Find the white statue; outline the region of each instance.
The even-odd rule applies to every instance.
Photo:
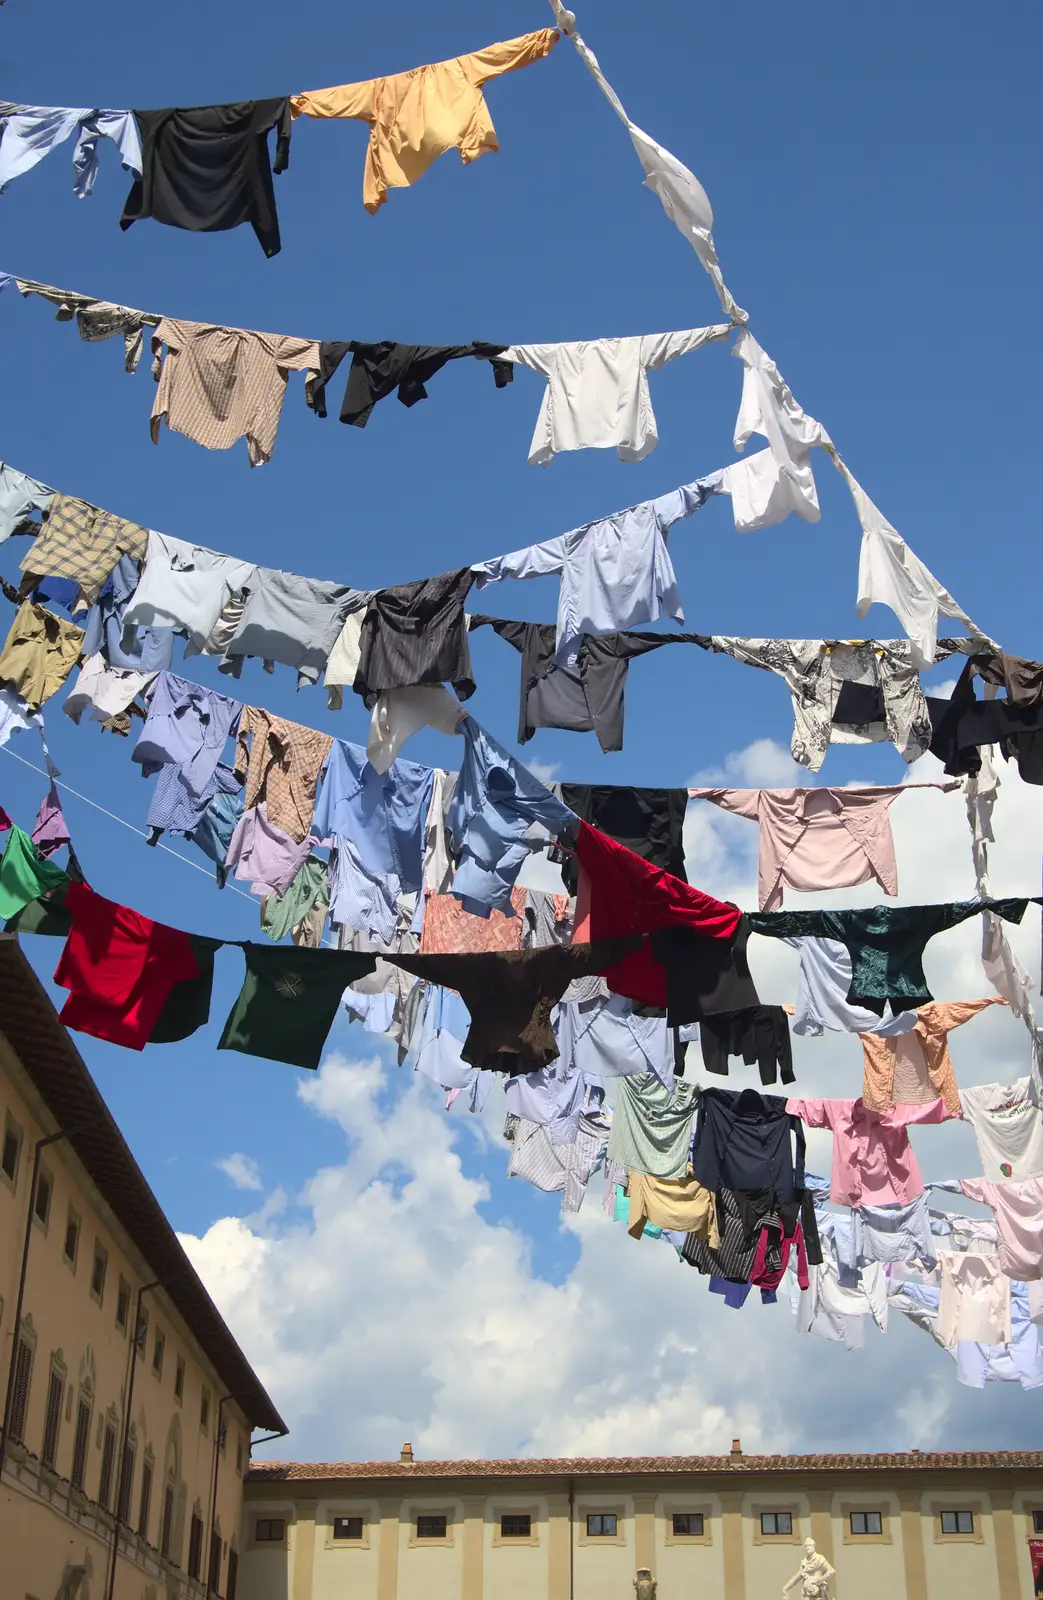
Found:
[[[799,1581],[801,1600],[829,1600],[829,1587],[831,1579],[835,1576],[835,1570],[824,1556],[818,1553],[813,1539],[807,1538],[804,1542],[804,1555],[798,1571],[785,1585],[783,1591],[783,1600],[787,1600],[790,1592]]]

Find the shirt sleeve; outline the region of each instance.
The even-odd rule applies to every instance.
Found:
[[[234,769],[235,774],[241,782],[245,781],[249,765],[249,741],[248,736],[252,728],[252,708],[244,705],[240,718],[239,727],[236,738]]]
[[[537,576],[558,574],[563,570],[565,557],[565,540],[562,536],[473,565],[471,570],[477,575],[479,587],[507,578],[523,579]]]
[[[556,362],[557,343],[556,344],[532,345],[512,346],[503,351],[497,359],[503,362],[510,362],[523,364],[544,376],[549,376]]]
[[[941,1033],[947,1033],[964,1024],[990,1006],[1009,1004],[999,995],[975,1000],[951,1002],[934,1002],[921,1008],[919,1014],[921,1021],[932,1036]]]
[[[689,788],[688,792],[689,798],[706,800],[717,805],[724,810],[756,821],[759,816],[760,790],[752,789]]]
[[[290,107],[293,116],[307,115],[316,118],[354,118],[373,122],[375,115],[376,85],[382,80],[376,79],[317,91],[306,92],[290,98]]]
[[[480,87],[491,78],[522,68],[549,54],[558,42],[559,34],[554,28],[546,28],[506,41],[495,43],[473,53],[457,58],[459,64],[468,78],[476,87]]]
[[[657,370],[675,358],[698,349],[705,343],[726,337],[731,331],[730,323],[688,330],[647,335],[642,338],[640,344],[640,363],[647,370]]]
[[[964,1196],[989,1206],[990,1202],[984,1192],[987,1179],[982,1178],[960,1180],[960,1188]]]
[[[941,1098],[922,1104],[895,1104],[888,1108],[886,1119],[890,1126],[899,1127],[920,1124],[935,1124],[953,1118],[959,1117],[960,1113],[947,1107]]]
[[[798,1116],[807,1128],[829,1128],[833,1127],[832,1102],[825,1100],[807,1100],[789,1099],[786,1105],[787,1114]]]
[[[747,920],[750,930],[771,937],[786,938],[790,936],[828,938],[847,943],[847,929],[842,915],[826,911],[803,911],[799,912],[766,912],[747,913]]]
[[[281,337],[278,342],[274,353],[278,366],[284,370],[305,370],[318,375],[321,371],[321,362],[319,344],[315,341],[289,337]]]

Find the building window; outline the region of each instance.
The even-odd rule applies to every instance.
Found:
[[[279,1518],[270,1518],[268,1519],[257,1519],[255,1527],[254,1539],[256,1543],[281,1543],[285,1537],[285,1519]]]
[[[111,1420],[105,1424],[99,1482],[98,1500],[103,1509],[110,1510],[116,1449],[116,1423]]]
[[[194,1511],[191,1518],[187,1569],[189,1577],[198,1580],[200,1575],[202,1556],[203,1524],[200,1516]]]
[[[139,1512],[137,1532],[144,1540],[148,1538],[151,1495],[152,1489],[153,1467],[151,1459],[146,1457],[143,1466],[139,1505]]]
[[[587,1514],[586,1523],[587,1537],[617,1537],[617,1515],[606,1513]]]
[[[447,1536],[447,1519],[446,1515],[426,1514],[418,1514],[416,1524],[416,1536],[418,1540],[445,1540]]]
[[[862,1536],[873,1535],[881,1535],[883,1531],[883,1520],[881,1512],[869,1511],[851,1512],[849,1518],[850,1531],[852,1535]]]
[[[781,1512],[763,1512],[760,1516],[760,1527],[762,1536],[792,1536],[792,1513]]]
[[[940,1513],[942,1533],[948,1535],[974,1535],[974,1521],[973,1512],[969,1510],[944,1510]]]
[[[12,1186],[16,1185],[20,1157],[22,1138],[20,1130],[7,1118],[5,1124],[2,1152],[0,1156],[0,1169],[5,1177]]]
[[[157,1377],[161,1377],[162,1373],[165,1349],[165,1336],[158,1327],[155,1332],[152,1365],[152,1370]]]
[[[210,1393],[205,1387],[202,1392],[200,1411],[200,1428],[205,1434],[208,1430],[210,1409]]]
[[[33,1355],[33,1345],[26,1339],[20,1336],[15,1362],[14,1380],[10,1416],[10,1437],[23,1442],[28,1406]]]
[[[139,1354],[144,1355],[147,1345],[147,1339],[149,1327],[149,1315],[147,1310],[142,1310],[140,1306],[140,1293],[139,1291],[137,1312],[136,1341]]]
[[[45,1229],[48,1222],[53,1189],[52,1179],[42,1170],[38,1173],[33,1208],[34,1216]]]
[[[48,1387],[41,1458],[44,1465],[53,1469],[56,1460],[65,1386],[64,1376],[58,1368],[52,1366]]]
[[[82,1491],[84,1487],[92,1417],[91,1394],[81,1392],[77,1409],[77,1417],[74,1441],[71,1480],[74,1487]]]
[[[343,1541],[361,1541],[363,1537],[364,1523],[362,1516],[334,1516],[332,1524],[332,1535],[334,1540]]]
[[[239,1476],[242,1476],[243,1468],[243,1442],[241,1437],[237,1433],[236,1444],[236,1471]]]
[[[64,1259],[75,1268],[77,1258],[80,1227],[79,1219],[70,1208],[65,1234],[63,1250]]]
[[[90,1291],[93,1297],[101,1304],[103,1299],[107,1268],[107,1253],[97,1241],[95,1244],[91,1278]]]
[[[129,1439],[124,1449],[117,1508],[117,1518],[120,1523],[129,1524],[132,1490],[135,1465],[135,1451],[133,1443]]]
[[[1037,1534],[1043,1534],[1043,1510],[1036,1510],[1032,1512],[1033,1522],[1033,1531]]]
[[[704,1533],[704,1515],[700,1513],[674,1513],[672,1518],[673,1528],[674,1537],[702,1537]]]
[[[129,1314],[131,1291],[129,1283],[121,1276],[119,1280],[116,1307],[115,1319],[117,1327],[124,1331],[127,1329]]]
[[[215,1529],[211,1531],[208,1570],[208,1592],[217,1594],[219,1590],[221,1565],[222,1543],[220,1533]]]
[[[238,1553],[234,1547],[229,1547],[226,1585],[226,1600],[236,1600],[238,1560]]]
[[[503,1514],[500,1520],[500,1532],[501,1538],[531,1538],[531,1514]]]
[[[176,1361],[174,1385],[174,1396],[176,1401],[180,1404],[183,1400],[185,1376],[185,1363],[182,1357],[178,1357]]]
[[[160,1536],[160,1553],[166,1559],[170,1558],[174,1505],[174,1490],[172,1484],[166,1484],[164,1492]]]

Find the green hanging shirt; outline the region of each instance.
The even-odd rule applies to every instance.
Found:
[[[178,1042],[188,1037],[208,1022],[214,972],[214,956],[224,941],[189,933],[191,950],[198,969],[198,976],[183,981],[172,989],[149,1035],[149,1044]]]
[[[218,1047],[314,1069],[318,1068],[322,1051],[346,986],[376,969],[375,956],[324,949],[317,950],[243,943],[247,971],[243,986],[225,1025]]]
[[[61,868],[38,857],[30,837],[18,827],[12,827],[0,861],[0,917],[7,919],[13,917],[31,901],[39,896],[68,883],[68,876]]]
[[[63,884],[50,893],[30,901],[5,922],[5,931],[19,934],[28,933],[66,938],[72,930],[72,917],[65,905],[65,885]]]
[[[290,886],[281,897],[268,896],[262,901],[261,928],[273,942],[280,942],[293,928],[302,923],[315,906],[321,903],[328,907],[329,901],[327,863],[312,855],[303,863]]]

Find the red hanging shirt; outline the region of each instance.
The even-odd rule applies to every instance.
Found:
[[[113,1043],[140,1050],[145,1045],[174,986],[200,975],[188,934],[152,920],[95,893],[84,883],[70,882],[64,904],[74,920],[55,973],[55,982],[72,991],[59,1016],[67,1026]]]
[[[661,868],[652,865],[621,844],[581,820],[575,852],[589,886],[589,930],[581,931],[580,904],[577,909],[575,938],[588,938],[593,942],[635,933],[652,933],[668,927],[685,926],[707,937],[733,939],[742,913],[736,906],[714,899]],[[645,1005],[667,1006],[666,973],[647,943],[603,973],[610,990]],[[579,899],[582,904],[584,887],[581,877]]]

